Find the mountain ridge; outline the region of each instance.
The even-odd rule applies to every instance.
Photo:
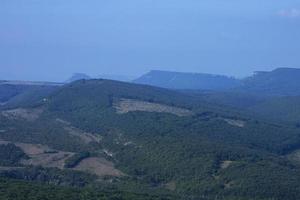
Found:
[[[133,83],[146,84],[165,88],[174,89],[193,89],[214,90],[221,90],[233,88],[239,86],[239,80],[234,78],[222,75],[218,75],[203,73],[176,72],[157,70],[151,70],[151,71],[143,75],[139,78],[134,80]]]
[[[136,83],[143,84],[172,89],[185,90],[199,90],[235,92],[248,93],[255,94],[260,93],[264,95],[287,96],[295,96],[300,95],[300,69],[294,68],[277,68],[271,71],[257,71],[251,76],[242,79],[221,75],[202,73],[194,73],[178,72],[158,70],[152,70],[132,82]]]

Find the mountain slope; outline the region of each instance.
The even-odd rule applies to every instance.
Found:
[[[247,109],[252,111],[259,115],[263,116],[266,118],[283,122],[287,122],[295,125],[298,126],[300,125],[300,96],[286,96],[282,97],[278,97],[270,98],[260,103],[254,105],[248,108]]]
[[[7,108],[17,107],[20,105],[24,106],[29,105],[33,105],[38,102],[42,102],[44,97],[48,96],[62,85],[58,83],[38,82],[15,81],[2,81],[4,82],[0,82],[0,109]]]
[[[286,175],[290,169],[281,165],[276,155],[283,155],[299,148],[299,131],[291,128],[258,122],[254,120],[240,118],[235,112],[226,111],[227,115],[218,107],[211,106],[199,99],[171,91],[152,87],[102,80],[76,82],[66,86],[49,100],[49,112],[62,117],[81,129],[92,132],[100,132],[103,137],[102,143],[110,152],[121,170],[132,176],[137,176],[154,185],[166,184],[174,182],[178,191],[184,193],[188,190],[195,194],[208,192],[205,188],[214,189],[222,193],[218,188],[224,186],[224,182],[216,181],[213,177],[220,172],[221,176],[227,176],[221,172],[218,164],[228,160],[238,165],[242,163],[253,163],[255,170],[275,170],[283,167]],[[195,114],[189,116],[181,117],[166,113],[138,111],[134,111],[122,114],[118,114],[114,105],[122,98],[131,99],[188,109]],[[271,168],[265,168],[260,166],[261,159],[269,164]],[[254,182],[259,180],[242,177]],[[240,170],[236,165],[233,170]],[[277,176],[273,173],[269,178]],[[232,186],[233,191],[236,186]]]
[[[5,110],[0,117],[1,132],[0,139],[17,143],[32,143],[46,145],[59,151],[78,153],[80,160],[80,154],[87,151],[90,155],[107,160],[113,163],[115,168],[127,176],[119,178],[113,177],[112,182],[116,182],[117,190],[137,191],[170,191],[181,199],[242,199],[295,199],[300,198],[300,188],[294,186],[300,179],[300,167],[285,156],[300,148],[300,134],[299,129],[287,126],[282,126],[263,122],[246,117],[233,109],[209,103],[196,95],[187,95],[180,92],[148,86],[105,80],[81,80],[61,87],[47,97],[47,101],[33,107],[29,107],[25,109],[42,109],[36,118],[30,118],[21,110]]]
[[[287,123],[294,126],[299,126],[300,110],[300,96],[284,96],[255,94],[251,93],[243,92],[212,92],[190,91],[183,91],[190,95],[194,95],[203,100],[219,106],[225,106],[233,108],[250,117],[254,117],[262,119],[262,120],[271,121],[275,123]]]

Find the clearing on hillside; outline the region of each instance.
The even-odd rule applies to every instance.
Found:
[[[289,159],[289,160],[294,162],[298,164],[300,164],[300,150],[297,150],[285,156]]]
[[[95,174],[99,176],[111,176],[120,177],[125,175],[122,172],[115,168],[113,163],[103,158],[94,157],[90,157],[81,161],[74,169],[76,170],[85,171],[90,173]]]
[[[69,152],[59,151],[51,149],[45,145],[35,144],[24,143],[14,142],[5,141],[1,140],[0,144],[4,144],[13,143],[17,146],[20,147],[29,158],[27,159],[22,160],[21,164],[28,165],[38,166],[49,167],[54,167],[58,168],[63,169],[64,167],[65,160],[74,154],[75,153]]]
[[[52,167],[61,169],[65,169],[65,164],[66,160],[75,154],[72,152],[68,152],[55,150],[48,147],[44,145],[36,144],[23,143],[0,140],[0,144],[5,144],[12,143],[21,148],[24,152],[29,158],[21,160],[21,164],[29,166],[33,166]],[[99,176],[109,176],[120,177],[126,175],[119,170],[115,168],[113,163],[109,161],[104,158],[96,157],[90,157],[85,159],[84,159],[75,167],[70,169],[87,172]],[[12,168],[3,168],[2,169],[0,165],[0,170],[10,169]]]
[[[245,121],[232,119],[222,118],[222,119],[230,125],[235,126],[241,128],[245,127],[246,122]]]
[[[193,112],[187,109],[171,106],[166,105],[162,104],[154,103],[143,101],[131,99],[125,99],[123,98],[121,99],[115,103],[114,107],[116,108],[116,112],[119,114],[124,114],[129,112],[138,111],[152,112],[165,113],[173,114],[181,117],[193,115]]]
[[[29,109],[17,108],[19,109],[14,109],[10,110],[2,111],[2,115],[8,118],[13,119],[22,119],[30,121],[34,121],[37,120],[43,111],[42,109]]]
[[[224,160],[226,161],[222,161],[220,167],[222,169],[226,169],[235,161],[228,160]]]

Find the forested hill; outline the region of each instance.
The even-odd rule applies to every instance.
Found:
[[[100,79],[98,80],[80,80],[60,87],[43,98],[42,102],[2,111],[0,117],[0,140],[3,144],[2,149],[11,152],[11,157],[3,153],[4,169],[11,167],[12,171],[0,173],[0,187],[10,191],[17,190],[21,192],[25,190],[34,191],[36,181],[55,186],[56,191],[66,191],[69,196],[76,194],[92,197],[99,195],[116,196],[122,199],[142,199],[147,197],[151,199],[243,199],[248,200],[283,199],[292,200],[300,198],[300,188],[296,185],[300,180],[300,168],[297,158],[297,153],[300,148],[300,132],[299,128],[263,122],[254,118],[249,118],[236,110],[204,100],[201,96],[149,86]],[[27,151],[28,144],[31,149],[38,149],[37,155]],[[30,180],[32,184],[25,182],[15,182],[15,179]],[[29,164],[41,164],[43,168],[33,168]],[[39,188],[43,191],[48,191],[48,185]],[[93,193],[93,188],[101,188],[98,193]],[[81,187],[76,192],[73,187]],[[78,170],[92,174],[79,173]],[[60,168],[54,170],[48,166]],[[111,193],[106,193],[108,187]],[[68,188],[60,186],[72,186]]]
[[[21,106],[26,106],[33,105],[39,102],[40,104],[43,100],[43,98],[49,95],[63,85],[64,84],[58,83],[46,82],[42,82],[20,81],[1,81],[0,84],[0,109],[4,109]]]
[[[261,131],[258,127],[263,127],[271,129],[281,129],[290,130],[286,127],[276,126],[262,122],[258,122],[255,118],[251,119],[234,109],[210,103],[197,96],[184,95],[180,92],[154,87],[107,80],[81,80],[65,86],[50,96],[46,101],[46,105],[49,112],[65,116],[67,120],[74,121],[80,127],[95,132],[102,130],[115,128],[119,126],[125,132],[131,130],[130,134],[137,133],[142,130],[138,130],[140,125],[146,134],[148,126],[150,132],[164,133],[169,134],[179,131],[174,127],[183,128],[181,132],[188,132],[188,128],[194,128],[195,133],[200,131],[194,125],[199,123],[200,127],[206,123],[212,123],[208,130],[224,126],[224,132],[228,129],[228,136],[223,133],[214,133],[214,135],[207,133],[207,137],[218,139],[222,138],[223,142],[227,141],[231,143],[237,142],[243,144],[252,141],[252,145],[266,149],[269,148],[275,151],[285,151],[291,144],[285,147],[279,138],[274,137],[274,133]],[[284,149],[276,149],[275,144],[269,146],[267,143],[278,139],[278,145]],[[257,128],[257,134],[247,134],[247,131],[251,132],[250,128]],[[162,126],[165,120],[170,124],[168,128],[166,123],[163,127],[155,127],[155,125]],[[260,140],[266,140],[267,144],[262,144]],[[200,135],[206,135],[204,130]],[[229,134],[229,132],[236,132],[236,134]],[[267,137],[273,135],[272,140]],[[129,128],[129,124],[135,126]],[[291,129],[296,135],[299,134]],[[240,126],[240,130],[236,128]]]

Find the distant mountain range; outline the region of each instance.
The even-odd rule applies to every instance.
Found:
[[[207,90],[225,90],[237,87],[241,85],[241,81],[237,79],[230,77],[220,75],[216,75],[200,73],[189,73],[175,72],[165,71],[153,70],[146,74],[135,80],[134,79],[134,83],[145,84],[155,86],[172,89],[191,89],[198,90],[196,89]]]
[[[17,81],[13,80],[5,81],[7,80],[4,80],[0,81],[0,86],[3,85],[22,85],[27,86],[25,85],[30,86],[60,86],[64,84],[62,83],[55,82],[51,82],[35,81]]]
[[[96,77],[98,78],[105,79],[114,80],[128,82],[130,82],[136,78],[136,77],[133,76],[121,75],[105,74],[103,74]]]
[[[278,68],[272,71],[259,71],[250,76],[243,79],[239,79],[222,75],[218,75],[201,73],[189,73],[153,70],[136,79],[130,76],[112,75],[100,75],[96,77],[92,77],[82,73],[74,73],[68,80],[63,83],[48,82],[20,81],[0,81],[0,85],[20,85],[24,86],[28,85],[45,86],[59,86],[76,81],[84,79],[86,80],[95,79],[105,79],[136,83],[170,89],[181,90],[206,91],[221,92],[232,92],[245,93],[255,95],[284,96],[296,96],[300,95],[300,69],[294,68]]]
[[[238,79],[231,77],[226,76],[209,74],[199,73],[188,73],[164,71],[153,70],[137,79],[132,82],[142,84],[172,89],[189,90],[201,90],[222,91],[226,91],[245,92],[253,94],[273,95],[284,96],[293,96],[300,95],[300,69],[292,68],[279,68],[269,72],[265,71],[255,72],[254,75],[243,79]]]
[[[103,74],[93,77],[90,76],[86,74],[82,73],[75,73],[65,82],[69,83],[80,80],[85,79],[83,80],[98,79],[102,79],[115,80],[119,81],[130,82],[136,78],[136,77],[124,75],[119,75],[107,74]]]

